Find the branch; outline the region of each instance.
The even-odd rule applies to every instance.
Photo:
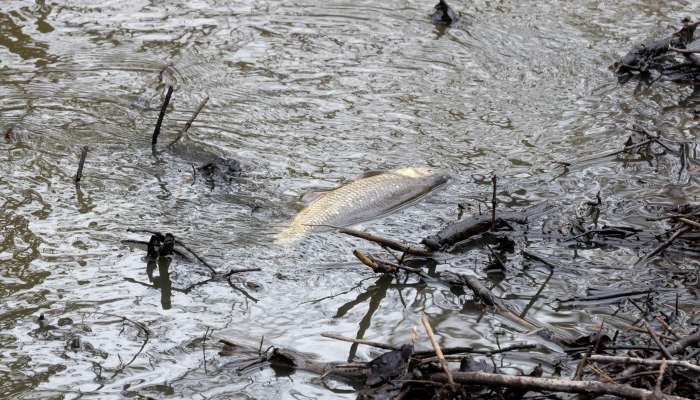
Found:
[[[664,360],[659,360],[617,356],[595,355],[590,355],[588,360],[603,363],[635,364],[640,364],[652,366],[659,366],[664,363]],[[698,372],[700,372],[700,366],[683,360],[665,360],[669,366],[675,366],[684,368]]]
[[[454,381],[462,384],[483,385],[491,387],[505,387],[529,390],[601,395],[605,394],[618,396],[628,399],[646,400],[652,398],[654,393],[648,390],[636,388],[628,385],[605,383],[594,381],[573,381],[560,379],[531,377],[527,376],[515,376],[482,372],[463,372],[451,371]],[[444,382],[448,381],[447,375],[443,373],[436,373],[429,376],[433,380]],[[688,400],[687,398],[678,396],[665,395],[665,400]]]
[[[342,228],[338,232],[352,236],[367,240],[379,244],[380,246],[387,247],[394,250],[417,256],[429,256],[432,252],[424,248],[414,245],[405,243],[392,239],[384,238],[370,233],[348,228]]]

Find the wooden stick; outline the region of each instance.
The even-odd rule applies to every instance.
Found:
[[[686,347],[693,345],[694,346],[700,344],[700,329],[692,334],[684,337],[681,339],[675,342],[669,347],[667,349],[670,354],[678,354],[684,351]],[[638,366],[634,365],[627,368],[618,375],[618,378],[627,378],[633,374],[637,371],[637,367]],[[660,360],[662,357],[656,357],[655,360]]]
[[[395,240],[381,237],[371,233],[348,228],[342,228],[338,232],[352,236],[367,240],[379,244],[380,246],[387,247],[394,250],[417,256],[428,256],[432,254],[430,250],[414,245],[405,243]]]
[[[463,372],[453,371],[452,376],[456,382],[471,385],[477,384],[492,387],[506,387],[537,391],[546,391],[572,393],[584,393],[596,395],[608,394],[630,399],[646,400],[652,398],[654,392],[647,390],[633,387],[628,385],[605,383],[594,381],[574,381],[559,379],[522,376],[515,376],[483,372]],[[436,373],[429,376],[433,380],[445,382],[449,380],[445,373]],[[665,395],[665,400],[688,400],[687,398],[679,396]]]
[[[695,228],[700,228],[700,223],[697,222],[683,217],[678,217],[680,218],[676,218],[681,222],[682,222],[687,225],[691,226]]]
[[[700,373],[700,365],[694,364],[684,360],[659,360],[640,358],[616,356],[598,355],[591,355],[588,360],[603,363],[635,364],[640,364],[652,366],[659,366],[665,362],[669,366],[673,366],[680,367],[695,371]]]
[[[643,320],[644,325],[647,331],[651,337],[657,345],[661,350],[665,358],[672,361],[673,357],[669,351],[663,344],[649,323],[645,320]]]
[[[673,336],[675,340],[680,340],[681,338],[673,331],[672,327],[667,324],[664,320],[661,315],[657,315],[659,316],[656,316],[656,320]]]
[[[669,46],[669,51],[673,51],[685,54],[695,54],[700,53],[700,49],[685,49],[677,48]]]
[[[152,138],[152,153],[155,154],[156,152],[156,148],[158,137],[159,136],[162,123],[166,110],[171,98],[173,90],[173,86],[168,86],[166,96],[162,105],[156,125],[154,131]]]
[[[585,353],[582,357],[579,363],[578,363],[574,378],[575,381],[580,381],[583,374],[583,372],[587,363],[588,357],[588,353]]]
[[[447,377],[447,380],[450,385],[454,385],[454,381],[451,373],[449,369],[449,366],[436,339],[426,314],[422,313],[421,320],[423,325],[432,345],[436,355]]]
[[[78,169],[75,178],[75,184],[79,183],[82,177],[83,171],[84,166],[88,150],[88,146],[83,146],[81,152]]]
[[[358,339],[344,336],[326,332],[322,333],[321,332],[321,336],[337,340],[359,344],[361,344],[373,347],[380,348],[388,350],[398,350],[400,347],[393,346],[386,344],[378,342],[370,341],[362,339]]]
[[[194,113],[190,118],[182,130],[177,137],[166,147],[170,148],[182,139],[184,138],[187,132],[198,115],[202,110],[208,101],[210,96],[206,96],[202,101]]]
[[[659,374],[657,380],[654,391],[654,398],[658,398],[660,399],[664,398],[661,387],[662,385],[663,378],[666,371],[667,365],[667,360],[663,360],[659,370]]]
[[[373,258],[367,254],[357,249],[353,251],[353,255],[357,258],[364,264],[372,268],[375,272],[382,273],[393,273],[397,271],[397,266],[393,264],[389,263],[381,262]]]
[[[370,267],[377,273],[394,273],[398,270],[402,270],[408,272],[416,274],[426,279],[426,276],[420,268],[414,268],[395,264],[377,259],[357,249],[352,252],[362,263]]]
[[[491,231],[496,231],[496,212],[497,200],[496,196],[497,186],[497,177],[494,175],[492,178],[493,193],[492,194],[492,206]]]

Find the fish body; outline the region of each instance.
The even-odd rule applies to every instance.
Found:
[[[381,216],[396,210],[402,206],[420,198],[448,181],[449,176],[443,172],[424,167],[407,167],[384,172],[356,180],[324,194],[310,204],[295,217],[288,227],[279,234],[277,238],[278,243],[290,242],[306,234],[324,227],[339,227],[351,225]]]

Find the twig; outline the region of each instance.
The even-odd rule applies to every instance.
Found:
[[[381,237],[377,235],[349,228],[343,228],[338,231],[342,233],[370,241],[391,249],[418,256],[428,256],[432,254],[430,250],[414,245],[405,243],[395,240]]]
[[[145,347],[149,341],[151,332],[145,324],[119,315],[94,311],[93,314],[108,316],[119,318],[123,321],[129,322],[135,326],[144,333],[145,337],[144,340],[139,349],[133,356],[130,361],[125,364],[120,362],[120,367],[117,368],[112,375],[111,378],[113,378],[124,370],[131,365],[142,352]]]
[[[531,350],[540,347],[536,344],[518,344],[492,350],[485,350],[466,348],[446,348],[442,350],[446,360],[453,361],[460,361],[468,354],[478,354],[490,357],[496,354],[519,350]],[[437,357],[431,355],[436,353],[433,351],[422,351],[413,353],[412,357],[420,359],[422,364],[439,361]]]
[[[661,350],[663,354],[668,360],[672,360],[673,358],[669,351],[663,344],[649,323],[645,320],[643,320],[643,323],[647,331],[651,337],[657,345]]]
[[[227,280],[228,284],[235,290],[239,291],[240,292],[246,297],[253,301],[253,302],[257,303],[259,300],[252,296],[246,291],[244,289],[240,288],[234,284],[231,280],[231,276],[229,276]]]
[[[639,259],[636,264],[638,264],[648,260],[661,252],[671,245],[677,238],[686,233],[692,229],[690,226],[685,226],[676,230],[671,237],[662,243],[655,249],[647,255]]]
[[[678,221],[682,222],[687,225],[691,226],[695,228],[700,228],[700,223],[697,222],[683,217],[677,217]]]
[[[155,156],[156,152],[156,146],[162,123],[167,107],[170,101],[173,90],[173,86],[168,86],[166,96],[162,105],[156,125],[154,131],[152,138],[152,152]]]
[[[353,343],[366,345],[368,346],[390,350],[398,350],[400,347],[393,346],[388,344],[360,339],[353,338],[335,334],[326,332],[322,333],[321,332],[321,336],[332,339]]]
[[[657,137],[652,139],[648,139],[639,143],[627,146],[620,150],[613,151],[593,156],[572,162],[572,164],[577,165],[595,160],[612,156],[628,152],[631,150],[647,145],[651,143],[657,142]]]
[[[613,293],[609,293],[600,295],[596,295],[584,297],[573,297],[566,299],[556,299],[561,303],[582,302],[604,300],[617,298],[624,297],[628,297],[642,295],[648,295],[654,291],[651,289],[644,289],[642,290],[633,290],[621,291]]]
[[[491,231],[496,231],[496,212],[497,200],[496,196],[497,186],[497,179],[496,175],[494,175],[491,180],[492,180],[493,191],[492,196],[492,202],[491,227]]]
[[[447,377],[447,380],[450,385],[454,385],[454,381],[448,364],[435,337],[431,326],[426,314],[422,313],[421,320],[423,325],[432,345],[436,355]]]
[[[176,240],[176,243],[182,247],[195,257],[196,259],[206,267],[215,275],[217,274],[217,270],[187,246],[185,244],[178,240]]]
[[[206,356],[206,349],[205,344],[206,346],[206,340],[210,329],[208,326],[203,337],[202,345],[203,363],[205,375],[207,375]]]
[[[405,266],[395,264],[377,259],[357,249],[353,251],[353,255],[357,258],[364,264],[371,268],[378,273],[394,273],[398,270],[402,270],[413,273],[425,278],[425,274],[418,268],[413,268]]]
[[[549,261],[543,257],[535,253],[526,250],[522,250],[522,254],[527,258],[529,258],[538,261],[552,269],[560,269],[560,267],[552,262]]]
[[[664,320],[661,315],[659,315],[655,317],[659,323],[677,340],[681,339],[674,331],[671,326],[668,325]]]
[[[637,364],[640,364],[652,366],[659,366],[665,362],[667,365],[685,368],[693,371],[700,372],[700,365],[694,364],[684,360],[658,360],[642,358],[616,356],[598,355],[591,355],[588,360],[601,363]]]
[[[605,383],[594,381],[574,381],[559,379],[522,376],[515,376],[482,372],[461,372],[453,371],[452,376],[457,383],[483,385],[493,387],[507,387],[537,391],[547,391],[571,393],[606,394],[619,396],[623,398],[645,400],[653,397],[653,392],[648,390],[636,388],[628,385]],[[429,378],[438,381],[448,381],[448,376],[443,373],[434,373]],[[678,396],[665,395],[665,400],[688,400],[687,398]]]
[[[659,370],[659,374],[657,380],[654,391],[654,397],[660,399],[664,398],[661,388],[662,383],[664,375],[666,371],[667,365],[667,360],[663,360]]]
[[[83,171],[84,166],[88,150],[88,146],[83,146],[81,152],[78,168],[75,178],[75,184],[79,183],[82,177]]]
[[[609,383],[616,383],[614,379],[611,377],[604,371],[595,365],[591,365],[590,368],[593,371],[608,382]]]
[[[668,48],[669,51],[673,51],[678,52],[684,54],[695,54],[700,53],[700,49],[683,49],[670,46]]]
[[[678,354],[684,351],[686,347],[693,345],[698,345],[700,342],[700,329],[692,334],[684,337],[681,339],[675,342],[669,347],[667,349],[670,354]],[[626,378],[634,374],[637,370],[637,366],[632,366],[627,368],[618,375],[618,379],[620,377]],[[662,358],[658,356],[654,359],[659,360]]]
[[[168,144],[167,148],[171,148],[173,146],[182,139],[184,138],[188,130],[191,126],[193,122],[209,100],[209,98],[207,95],[202,101],[194,113],[188,121],[185,126],[175,139],[169,144]]]
[[[577,367],[574,378],[575,381],[580,381],[588,359],[588,355],[587,353],[582,356],[582,357]]]

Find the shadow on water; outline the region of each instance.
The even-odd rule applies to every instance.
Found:
[[[386,274],[377,279],[373,284],[369,286],[361,293],[357,295],[355,299],[348,302],[338,307],[334,318],[342,318],[355,307],[368,301],[368,309],[358,323],[358,329],[355,335],[355,339],[363,339],[367,331],[371,326],[372,318],[379,309],[382,301],[387,295],[388,291],[395,289],[405,309],[406,304],[401,293],[402,289],[411,288],[415,289],[419,292],[426,285],[422,282],[414,283],[399,283],[399,277],[391,274]],[[353,343],[350,348],[347,361],[352,362],[356,360],[358,345],[357,343]],[[391,283],[396,279],[397,283]]]

